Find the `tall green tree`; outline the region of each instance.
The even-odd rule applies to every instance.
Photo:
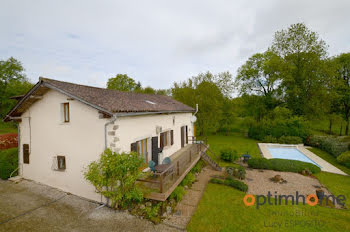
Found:
[[[349,130],[350,108],[350,53],[344,53],[334,58],[335,63],[336,65],[337,73],[336,77],[338,81],[337,84],[338,82],[336,89],[338,97],[338,102],[339,110],[341,114],[346,122],[345,134],[349,136]]]
[[[198,103],[199,109],[197,116],[197,132],[201,135],[213,133],[216,133],[220,126],[220,120],[222,119],[223,105],[225,98],[221,90],[218,86],[214,79],[212,74],[208,73],[204,74],[200,74],[191,78],[184,82],[178,83],[174,83],[172,90],[172,96],[177,100],[194,108]]]
[[[132,78],[130,77],[126,74],[117,74],[116,76],[109,79],[107,83],[107,88],[116,90],[123,91],[127,92],[134,91],[139,88],[141,88],[141,84],[138,82],[137,84],[136,81]]]
[[[8,58],[10,59],[4,60],[0,60],[0,116],[4,116],[4,115],[9,109],[13,104],[13,102],[11,106],[11,100],[8,99],[9,95],[8,92],[9,86],[12,87],[13,85],[20,84],[25,81],[26,81],[26,77],[24,72],[24,68],[21,62],[12,57]],[[23,94],[24,92],[19,91],[20,94]]]
[[[320,39],[317,33],[312,31],[302,23],[292,24],[288,29],[276,32],[274,38],[272,45],[269,50],[281,57],[284,61],[287,68],[283,73],[282,86],[284,90],[285,100],[287,104],[288,108],[292,110],[294,114],[303,115],[314,115],[322,112],[322,103],[327,100],[327,92],[328,78],[332,75],[327,74],[328,70],[327,63],[327,51],[328,47],[324,41]]]
[[[283,74],[284,63],[282,59],[271,51],[268,51],[264,53],[258,53],[249,58],[244,65],[241,66],[238,70],[238,74],[235,81],[235,85],[239,88],[241,95],[250,94],[254,95],[261,96],[267,110],[269,109],[271,110],[278,104],[277,97],[281,96],[281,91],[282,91],[280,86],[282,78],[281,72]]]

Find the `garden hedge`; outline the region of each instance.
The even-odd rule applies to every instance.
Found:
[[[339,138],[331,136],[312,136],[306,140],[306,144],[313,147],[316,147],[331,154],[332,156],[337,157],[348,150],[349,144],[340,140]]]
[[[212,183],[217,184],[221,184],[232,187],[239,190],[243,192],[247,192],[248,190],[248,186],[244,183],[240,181],[230,178],[226,178],[225,180],[214,178],[213,178],[209,181]]]
[[[313,164],[305,162],[295,160],[279,159],[254,158],[251,158],[248,162],[248,166],[252,168],[259,169],[265,169],[279,171],[292,172],[299,173],[306,169],[313,173],[318,173],[322,170],[319,167]]]

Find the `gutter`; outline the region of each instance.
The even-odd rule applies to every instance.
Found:
[[[107,129],[108,125],[113,124],[114,124],[114,123],[117,119],[117,115],[113,115],[113,119],[105,124],[105,150],[106,150],[108,146],[107,145],[107,132],[108,134]]]

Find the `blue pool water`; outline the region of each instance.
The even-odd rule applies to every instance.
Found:
[[[319,165],[310,159],[296,148],[288,147],[268,147],[268,149],[273,158],[288,159],[293,160],[297,160],[305,162],[311,163],[319,167],[320,167]]]

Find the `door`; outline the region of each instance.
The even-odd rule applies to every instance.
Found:
[[[154,137],[152,137],[152,161],[154,161],[156,166],[157,164],[158,166],[158,159],[159,155],[158,157],[159,152],[158,143],[158,136]]]

